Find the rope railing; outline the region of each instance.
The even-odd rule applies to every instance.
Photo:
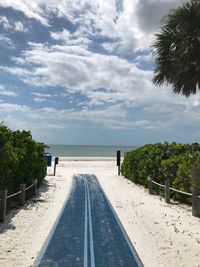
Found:
[[[170,191],[173,191],[182,194],[192,197],[192,215],[196,217],[200,217],[200,187],[193,188],[193,192],[191,193],[181,191],[174,188],[170,187],[170,181],[169,179],[165,181],[165,185],[158,183],[155,181],[150,177],[148,177],[148,180],[149,194],[153,194],[153,186],[154,184],[160,187],[164,188],[165,196],[165,201],[166,203],[170,203]]]
[[[170,186],[170,190],[171,190],[175,192],[180,193],[185,195],[192,196],[192,193],[188,193],[186,192],[180,191],[171,187]],[[200,197],[199,195],[198,197]]]
[[[35,183],[31,184],[30,186],[25,189],[25,191],[29,190],[30,188],[34,186]]]
[[[169,187],[170,190],[175,192],[190,196],[192,196],[192,193],[184,192],[171,187]],[[165,185],[163,185],[153,180],[151,180],[152,183],[164,188],[165,188]],[[197,197],[200,198],[200,196]]]
[[[156,182],[152,180],[152,184],[153,183],[161,187],[165,188],[165,186]]]
[[[23,191],[19,191],[15,193],[6,197],[8,199],[16,196],[21,194],[22,192]]]
[[[19,204],[22,206],[26,205],[25,204],[26,195],[26,191],[32,188],[33,188],[32,191],[35,196],[37,193],[37,180],[35,180],[30,186],[26,187],[26,184],[20,184],[20,191],[17,192],[10,195],[7,195],[7,189],[3,190],[0,190],[0,220],[3,221],[4,221],[6,215],[7,201],[9,199],[13,197],[19,196]]]
[[[19,191],[17,192],[12,194],[6,197],[8,199],[16,196],[21,194],[22,192],[23,191]],[[36,184],[34,183],[32,184],[28,187],[24,190],[26,191],[29,190],[31,188]],[[1,202],[3,199],[0,199]]]

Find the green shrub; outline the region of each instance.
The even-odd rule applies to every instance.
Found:
[[[8,188],[11,192],[19,188],[19,184],[23,183],[30,184],[36,179],[40,185],[46,174],[46,170],[47,164],[45,154],[45,145],[37,142],[33,140],[30,132],[24,131],[15,131],[13,132],[1,123],[0,126],[0,188]]]
[[[166,143],[150,144],[146,145],[138,148],[129,153],[124,159],[121,170],[122,171],[122,175],[136,183],[143,185],[147,187],[148,183],[148,179],[149,175],[151,178],[159,183],[164,184],[166,179],[170,179],[171,183],[171,186],[178,190],[182,191],[191,192],[192,188],[192,170],[193,166],[197,161],[200,165],[200,145],[196,143],[190,145],[186,144],[169,143],[165,142]],[[176,193],[172,193],[175,199],[183,201],[188,201],[188,198],[183,195]],[[163,189],[157,186],[153,187],[157,193],[163,194]],[[200,174],[200,166],[198,170]]]

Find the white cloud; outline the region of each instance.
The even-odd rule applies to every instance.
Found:
[[[89,109],[86,107],[79,111],[74,111],[69,114],[74,119],[83,120],[87,120],[91,121],[95,123],[102,123],[109,122],[114,119],[125,118],[127,114],[125,110],[122,109],[120,105],[113,105],[113,106],[103,109],[93,110]]]
[[[31,93],[31,95],[35,95],[33,96],[44,98],[49,98],[53,96],[49,94],[37,93]]]
[[[184,97],[178,96],[175,98],[168,87],[158,88],[154,86],[151,81],[153,75],[152,71],[142,70],[136,64],[112,55],[109,56],[91,52],[83,48],[78,49],[77,46],[58,45],[54,46],[48,46],[44,44],[30,43],[30,49],[22,52],[20,57],[14,60],[21,63],[19,67],[1,67],[1,70],[18,76],[26,83],[38,87],[44,87],[48,86],[55,87],[60,86],[65,88],[66,92],[71,93],[80,92],[90,100],[89,104],[102,103],[123,103],[127,106],[138,105],[143,105],[153,103],[173,103],[175,104],[187,102]]]
[[[35,97],[32,99],[36,102],[40,102],[38,103],[44,102],[47,100],[43,98],[39,98]]]
[[[2,25],[4,29],[5,28],[7,30],[9,30],[11,27],[10,23],[9,22],[9,21],[6,16],[0,16],[0,25]]]
[[[65,42],[63,43],[67,43],[69,41],[70,37],[70,33],[67,29],[63,29],[63,31],[61,32],[51,32],[50,34],[52,38],[56,40],[61,40]]]
[[[17,96],[17,94],[16,93],[12,91],[7,89],[4,85],[0,85],[0,95],[11,96]]]
[[[0,103],[0,111],[3,112],[8,113],[17,112],[21,112],[25,113],[29,111],[30,109],[29,107],[25,105],[21,105],[8,103]]]
[[[6,47],[13,49],[15,48],[13,41],[11,40],[12,39],[3,34],[1,34],[0,37],[0,44]]]
[[[10,73],[20,76],[24,82],[40,87],[51,86],[60,86],[75,92],[79,91],[90,98],[95,98],[100,101],[125,101],[129,102],[136,101],[143,101],[146,94],[149,94],[147,89],[150,85],[149,91],[153,87],[150,81],[152,73],[138,69],[136,65],[116,56],[108,56],[90,52],[82,49],[82,54],[77,54],[77,50],[73,51],[72,47],[60,50],[53,46],[49,47],[41,44],[31,44],[30,50],[24,51],[21,58],[19,60],[27,63],[27,67],[16,67],[12,68],[8,67],[1,67],[1,69]],[[109,89],[107,93],[95,91],[100,88],[104,88]],[[31,69],[28,67],[34,65]],[[38,67],[34,67],[35,63]]]
[[[10,31],[22,32],[26,32],[28,30],[21,21],[9,21],[7,17],[5,16],[0,16],[0,25],[2,25],[5,30]]]
[[[25,28],[25,27],[22,22],[18,21],[14,23],[14,30],[17,32],[25,32],[29,29]]]
[[[44,1],[37,0],[33,1],[25,0],[1,0],[0,2],[0,6],[5,7],[10,7],[16,10],[23,12],[25,16],[26,16],[29,18],[33,18],[37,20],[44,25],[48,26],[48,20],[44,11],[42,5]]]
[[[154,58],[153,57],[152,53],[149,52],[148,54],[144,54],[138,55],[138,56],[134,58],[134,62],[140,63],[143,62],[152,62]]]
[[[88,48],[89,44],[90,44],[93,42],[87,38],[87,36],[82,35],[78,32],[74,33],[76,34],[71,34],[68,30],[64,29],[60,32],[51,32],[50,34],[53,39],[61,41],[69,46],[73,46],[78,47]]]
[[[58,96],[57,94],[53,94],[37,93],[32,93],[30,94],[34,96],[33,99],[34,101],[40,103],[45,102],[52,103],[56,103],[56,101],[54,100],[50,100],[52,99],[57,96]]]
[[[112,38],[114,42],[108,43],[103,46],[110,51],[116,51],[119,53],[128,53],[130,54],[139,49],[146,49],[151,43],[153,39],[152,33],[159,28],[161,19],[168,13],[170,9],[176,7],[184,1],[180,0],[171,0],[167,1],[163,0],[158,1],[154,0],[123,0],[121,4],[122,8],[118,8],[118,2],[114,0],[105,1],[99,0],[94,1],[86,0],[78,1],[80,0],[59,0],[61,1],[51,0],[47,1],[43,0],[36,0],[31,2],[28,0],[4,0],[0,2],[0,6],[5,7],[11,7],[22,12],[29,18],[33,18],[35,19],[45,26],[50,26],[50,18],[52,14],[69,20],[78,27],[78,36],[82,36],[82,42],[88,42],[83,36],[98,36],[96,35]],[[52,33],[52,37],[67,40],[68,36],[66,31],[59,33]]]
[[[125,53],[129,54],[130,56],[137,51],[149,49],[154,39],[153,33],[155,33],[160,28],[162,21],[163,17],[167,15],[170,10],[182,4],[185,1],[177,0],[171,0],[167,1],[163,0],[158,1],[156,0],[123,0],[123,9],[115,12],[113,11],[111,17],[108,13],[107,16],[111,18],[118,17],[114,25],[114,29],[110,30],[110,34],[107,32],[106,36],[114,36],[115,42],[106,43],[102,45],[107,51],[112,52],[116,52],[122,55]]]
[[[84,107],[79,111],[72,109],[57,109],[48,107],[40,109],[34,109],[24,105],[13,104],[7,103],[0,103],[0,110],[1,112],[0,119],[6,122],[9,127],[17,129],[26,129],[36,131],[38,124],[40,125],[40,131],[47,130],[52,128],[59,129],[63,129],[72,127],[76,126],[76,122],[84,121],[89,122],[95,125],[99,125],[108,129],[123,129],[127,128],[158,129],[162,129],[164,126],[163,122],[147,120],[135,120],[127,121],[126,117],[128,113],[123,109],[122,105],[115,105],[105,108],[93,109]]]
[[[39,110],[3,103],[0,107],[1,112],[22,112],[27,121],[32,120],[33,126],[37,123],[47,128],[55,127],[53,121],[57,121],[56,127],[63,129],[76,122],[86,121],[109,128],[135,128],[157,130],[170,129],[177,126],[177,122],[181,117],[181,124],[190,125],[200,121],[198,113],[200,104],[199,95],[186,99],[181,96],[174,96],[168,87],[158,88],[154,86],[151,81],[153,74],[151,70],[144,70],[140,68],[141,63],[154,61],[148,49],[153,39],[153,33],[159,28],[161,19],[169,10],[182,2],[181,0],[158,1],[154,0],[123,0],[120,8],[114,0],[105,1],[99,0],[94,1],[84,0],[80,1],[76,0],[72,1],[38,0],[33,1],[25,0],[0,0],[0,7],[11,7],[22,12],[29,18],[35,19],[43,25],[51,30],[49,33],[55,45],[44,43],[28,42],[29,47],[18,56],[12,57],[14,66],[1,66],[0,70],[17,76],[27,84],[38,88],[37,93],[31,93],[33,100],[43,105],[54,95],[51,93],[43,94],[39,92],[39,88],[46,87],[51,87],[50,92],[58,87],[66,88],[63,95],[71,105],[72,99],[67,99],[71,94],[80,94],[85,98],[78,103],[74,102],[74,109],[62,109],[58,110],[48,107]],[[77,29],[72,32],[66,29],[56,31],[51,24],[52,15],[69,19]],[[17,31],[24,31],[24,23],[16,21],[13,25],[5,16],[0,18],[0,23],[6,29],[11,29],[11,27]],[[95,38],[99,38],[104,49],[111,54],[108,55],[91,51],[99,51],[93,46],[94,50],[89,50],[95,42]],[[13,46],[12,41],[6,35],[1,35],[0,39],[4,44]],[[145,114],[144,118],[134,114],[134,110]],[[13,94],[8,90],[0,90],[0,94]]]
[[[172,107],[172,105],[160,104],[155,104],[153,105],[144,107],[143,111],[144,110],[147,114],[155,114],[153,115],[158,114],[158,115],[165,114],[170,114],[174,111]]]

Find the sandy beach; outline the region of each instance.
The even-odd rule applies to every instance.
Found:
[[[73,174],[80,173],[88,173],[96,175],[101,185],[114,208],[145,266],[148,267],[189,267],[187,266],[195,267],[200,266],[200,219],[191,216],[191,207],[175,204],[167,205],[161,197],[148,194],[147,190],[140,186],[134,184],[121,176],[117,176],[117,169],[115,159],[109,158],[109,160],[92,158],[82,159],[75,158],[70,160],[66,158],[62,158],[57,168],[56,176],[52,176],[53,169],[48,169],[48,174],[45,179],[44,185],[40,188],[39,195],[28,202],[24,208],[12,211],[7,215],[5,222],[0,224],[0,267],[28,267],[32,266],[65,201],[69,197]]]

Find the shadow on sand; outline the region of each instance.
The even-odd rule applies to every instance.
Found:
[[[17,197],[11,199],[13,200],[7,200],[7,212],[6,217],[4,222],[0,222],[0,234],[1,234],[9,230],[15,230],[16,227],[13,225],[12,220],[15,215],[19,213],[22,209],[29,210],[35,206],[40,202],[45,202],[45,200],[44,199],[40,199],[42,193],[44,193],[48,191],[50,187],[49,182],[45,180],[44,180],[41,186],[39,187],[37,196],[36,196],[31,193],[27,191],[26,194],[26,202],[24,206],[19,206],[18,200]]]

